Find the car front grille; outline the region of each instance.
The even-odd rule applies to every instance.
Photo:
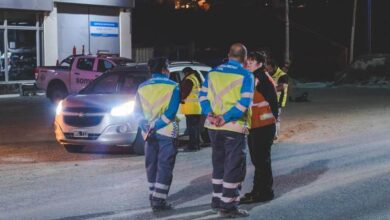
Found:
[[[75,113],[103,113],[108,111],[106,110],[101,108],[93,107],[67,107],[62,111],[66,112]]]
[[[74,134],[72,133],[64,133],[64,134],[67,139],[82,140],[95,140],[101,135],[99,134],[94,134],[96,133],[88,134],[88,137],[74,137]]]
[[[100,124],[103,118],[103,116],[86,116],[82,117],[78,116],[64,116],[64,122],[68,125],[74,127],[92,127],[97,125]]]

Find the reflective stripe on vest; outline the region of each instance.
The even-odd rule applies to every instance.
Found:
[[[269,106],[269,103],[266,101],[261,101],[263,102],[254,103],[250,106],[254,107],[265,107]]]
[[[149,84],[142,87],[138,90],[138,95],[140,99],[141,107],[145,117],[148,121],[151,126],[160,118],[168,125],[158,130],[157,129],[157,133],[165,136],[175,138],[178,132],[177,129],[178,129],[177,122],[169,120],[163,113],[167,110],[172,95],[176,85],[160,83],[155,84]]]
[[[196,74],[191,74],[185,79],[191,80],[191,81],[193,85],[190,93],[186,99],[184,100],[184,104],[181,104],[180,106],[180,110],[182,114],[189,115],[197,115],[201,114],[201,108],[199,98],[198,98],[201,87],[200,83],[195,75]]]
[[[209,73],[209,78],[208,82],[209,90],[207,94],[207,98],[210,102],[212,109],[213,113],[217,115],[222,115],[235,106],[238,109],[243,112],[246,112],[247,108],[241,105],[238,101],[243,97],[250,97],[253,95],[250,93],[245,93],[241,94],[241,89],[244,77],[243,75],[226,73],[222,72],[214,71]],[[229,122],[220,127],[212,125],[207,119],[205,123],[205,127],[216,130],[227,130],[236,132],[241,133],[246,133],[247,129],[247,116],[245,113],[242,118],[241,118],[236,121]]]
[[[214,96],[214,101],[212,102],[213,108],[218,107],[220,107],[224,113],[226,111],[229,109],[225,109],[223,105],[223,96],[224,96],[228,93],[234,89],[234,87],[239,86],[237,85],[242,85],[243,79],[243,78],[240,79],[238,79],[232,82],[228,85],[222,90],[218,93],[217,93],[213,84],[210,80],[209,82],[209,86]]]
[[[146,99],[143,95],[139,93],[139,96],[141,100],[142,104],[143,104],[151,110],[152,110],[161,105],[165,103],[169,103],[171,97],[173,92],[168,92],[167,94],[162,97],[158,100],[153,103],[150,103],[148,99]]]

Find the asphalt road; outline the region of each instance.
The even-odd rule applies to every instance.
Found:
[[[148,192],[142,156],[135,156],[122,149],[87,149],[86,153],[76,154],[67,153],[54,139],[52,124],[54,116],[54,107],[43,97],[23,97],[0,100],[0,219],[187,219],[216,219],[217,217],[209,208],[211,185],[211,148],[203,148],[200,152],[178,154],[169,201],[175,205],[175,210],[153,215],[148,205]],[[290,103],[283,116],[282,133],[281,140],[273,146],[272,152],[273,164],[275,198],[272,202],[241,206],[252,214],[248,219],[390,219],[390,90],[381,89],[328,88],[308,90],[311,102],[299,103]],[[254,171],[248,156],[248,169],[243,191],[249,190]]]

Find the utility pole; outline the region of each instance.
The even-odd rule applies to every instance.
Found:
[[[368,0],[368,31],[367,29],[368,33],[366,34],[368,34],[367,38],[368,42],[368,53],[371,54],[372,52],[372,44],[371,40],[372,34],[371,27],[372,21],[371,23],[372,17],[372,0]]]
[[[354,54],[354,48],[355,32],[356,18],[357,4],[357,0],[354,0],[353,10],[352,25],[351,35],[350,46],[349,63],[351,64],[353,62]]]
[[[285,0],[285,37],[286,35],[285,44],[285,63],[289,63],[290,61],[290,31],[289,13],[289,0]]]

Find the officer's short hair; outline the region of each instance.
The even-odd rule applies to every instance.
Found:
[[[244,61],[246,59],[247,55],[247,50],[245,46],[243,44],[239,43],[235,43],[230,47],[229,54],[228,53],[229,58],[233,58],[238,59],[242,61]]]
[[[248,59],[250,60],[254,60],[258,62],[259,63],[265,63],[266,61],[266,55],[264,53],[257,51],[253,52],[250,52],[248,55]]]
[[[164,71],[162,70],[168,70],[169,66],[169,60],[165,57],[159,57],[157,58],[153,58],[148,61],[148,65],[150,72],[155,73],[153,72],[157,72],[160,73]]]
[[[187,73],[192,73],[195,71],[190,67],[186,67],[181,71],[186,74]]]

